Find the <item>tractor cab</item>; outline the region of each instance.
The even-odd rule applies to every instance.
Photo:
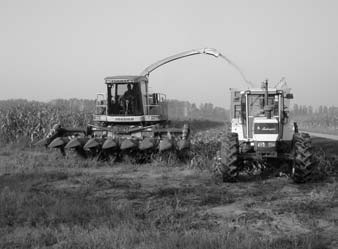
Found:
[[[275,141],[278,139],[279,131],[279,122],[281,115],[282,92],[275,89],[257,89],[259,90],[246,91],[243,96],[242,99],[243,110],[245,110],[242,114],[242,121],[246,126],[243,132],[248,140],[252,139],[256,141],[258,140],[271,141]]]
[[[231,112],[232,132],[237,133],[240,141],[242,141],[245,146],[244,150],[246,151],[254,149],[254,151],[270,151],[275,155],[277,145],[279,141],[292,139],[290,129],[288,122],[288,100],[292,98],[292,94],[288,93],[289,89],[284,89],[268,88],[268,83],[267,81],[262,84],[262,87],[243,91],[231,90]]]
[[[94,121],[99,121],[110,123],[134,123],[158,122],[167,119],[167,112],[166,97],[164,94],[156,93],[150,94],[148,88],[148,78],[145,76],[114,76],[105,78],[105,83],[107,87],[107,94],[97,94],[96,107],[96,113],[94,116]]]

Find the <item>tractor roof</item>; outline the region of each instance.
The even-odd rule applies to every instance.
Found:
[[[260,88],[253,88],[255,89],[250,89],[243,91],[240,92],[243,93],[244,93],[248,91],[249,92],[252,94],[264,94],[265,92],[265,90]],[[268,93],[271,94],[277,94],[279,92],[283,92],[282,90],[274,88],[268,88]]]
[[[105,82],[106,84],[113,83],[131,83],[145,81],[146,81],[147,83],[148,79],[146,76],[132,75],[125,75],[123,76],[110,76],[105,78]]]

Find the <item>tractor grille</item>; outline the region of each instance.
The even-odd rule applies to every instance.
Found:
[[[254,133],[257,134],[278,134],[278,123],[255,123],[254,126]]]

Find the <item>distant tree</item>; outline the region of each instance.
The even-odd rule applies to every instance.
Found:
[[[204,103],[200,104],[199,108],[193,103],[192,105],[190,102],[184,101],[173,100],[169,100],[168,103],[168,113],[169,119],[175,120],[200,119],[205,119],[219,121],[224,121],[226,116],[226,111],[224,108],[218,107],[214,107],[212,103]]]
[[[318,109],[318,113],[321,114],[323,113],[323,106],[321,104]]]
[[[335,107],[334,106],[330,106],[328,109],[328,113],[332,118],[335,114]]]
[[[293,109],[293,113],[296,115],[300,114],[299,113],[299,108],[298,104],[294,104]]]
[[[308,113],[308,109],[306,105],[303,105],[302,108],[302,113],[303,115],[307,115]]]
[[[323,108],[323,113],[328,114],[328,108],[329,107],[325,106]]]

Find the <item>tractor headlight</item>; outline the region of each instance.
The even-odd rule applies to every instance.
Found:
[[[267,143],[267,147],[275,147],[275,142],[267,142],[266,145]]]
[[[257,145],[257,147],[262,148],[267,147],[265,148],[271,147],[269,148],[274,147],[276,146],[275,142],[258,142]]]
[[[265,143],[263,142],[258,142],[257,145],[259,147],[265,147]]]

